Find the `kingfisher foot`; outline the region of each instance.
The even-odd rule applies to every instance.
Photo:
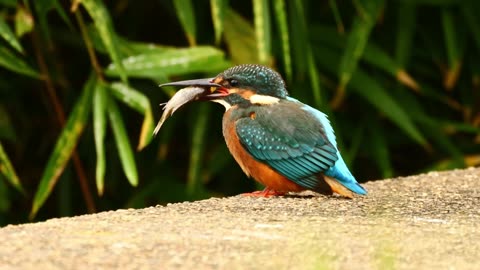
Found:
[[[260,191],[256,191],[249,193],[243,193],[240,195],[244,196],[255,197],[265,197],[265,198],[278,196],[282,196],[286,194],[286,192],[274,191],[276,190],[265,188],[264,190]]]

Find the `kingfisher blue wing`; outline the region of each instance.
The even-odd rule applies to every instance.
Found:
[[[289,102],[282,102],[268,108],[259,106],[249,113],[250,117],[241,118],[236,123],[236,132],[244,148],[256,159],[267,164],[278,172],[299,185],[309,189],[317,189],[320,180],[314,176],[320,173],[325,172],[334,166],[339,157],[335,145],[329,140],[325,126],[306,110],[301,109],[297,103]]]

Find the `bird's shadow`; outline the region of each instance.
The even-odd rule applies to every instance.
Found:
[[[299,199],[303,199],[322,198],[327,199],[346,200],[351,200],[351,198],[346,197],[335,194],[328,195],[324,194],[309,192],[307,193],[288,193],[278,197],[290,198]]]

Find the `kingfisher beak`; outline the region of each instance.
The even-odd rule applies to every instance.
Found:
[[[185,80],[183,81],[173,82],[162,84],[161,83],[160,87],[167,86],[190,86],[209,87],[221,87],[221,85],[212,82],[216,78],[207,78],[203,79]]]
[[[228,90],[219,84],[214,82],[215,78],[205,78],[201,79],[187,80],[181,81],[162,84],[161,83],[160,87],[167,86],[187,86],[200,87],[206,90],[203,94],[199,96],[199,100],[213,100],[222,97],[226,96],[229,94]]]

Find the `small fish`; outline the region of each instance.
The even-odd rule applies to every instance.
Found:
[[[154,135],[156,135],[167,118],[171,116],[177,109],[190,102],[197,100],[208,90],[200,87],[192,86],[193,87],[188,87],[181,89],[177,92],[175,94],[167,103],[162,103],[164,111],[157,125],[154,130]]]

